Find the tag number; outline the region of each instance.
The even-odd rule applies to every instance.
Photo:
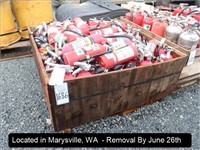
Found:
[[[66,92],[60,92],[62,93],[57,93],[56,96],[56,100],[58,101],[64,99],[68,99],[68,93]]]

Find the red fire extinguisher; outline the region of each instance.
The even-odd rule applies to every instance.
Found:
[[[130,21],[134,20],[133,19],[133,13],[131,12],[129,12],[125,14],[125,18]]]
[[[83,34],[89,35],[89,26],[85,21],[84,22],[81,18],[77,17],[73,19],[74,22],[77,27],[77,28],[81,30]]]
[[[64,24],[64,29],[66,29],[74,32],[69,32],[65,31],[67,32],[66,37],[67,35],[67,42],[69,43],[76,40],[78,38],[80,38],[80,34],[82,34],[81,30],[76,27],[71,21],[66,21]]]
[[[125,47],[117,50],[112,53],[106,54],[99,57],[98,60],[100,67],[108,69],[114,67],[116,65],[122,64],[131,60],[132,60],[138,56],[138,52],[136,47],[133,45],[129,45]]]
[[[87,37],[85,37],[78,39],[77,40],[70,43],[65,44],[62,49],[62,54],[66,53],[67,52],[72,51],[76,49],[81,49],[87,46],[90,46],[94,44],[95,43],[101,43],[103,40],[104,42],[104,40],[101,35],[97,34],[92,34],[94,35],[91,35]]]
[[[50,45],[54,46],[55,43],[54,38],[59,32],[63,30],[62,26],[57,26],[54,24],[50,24],[48,27],[47,31],[48,41]]]
[[[132,22],[140,26],[142,26],[143,18],[144,20],[144,15],[140,9],[139,8],[135,14],[133,14],[133,21]]]
[[[94,19],[90,20],[87,22],[90,27],[90,29],[93,28],[98,27],[102,28],[106,28],[111,26],[111,21],[101,20]]]
[[[180,6],[175,9],[174,8],[173,15],[173,16],[177,16],[176,15],[181,13],[183,11],[185,10],[182,10],[187,8],[185,6],[189,5],[186,3],[180,3]]]
[[[156,39],[153,39],[149,40],[146,47],[144,48],[149,51],[153,54],[154,54],[158,45],[158,41]]]
[[[146,16],[143,21],[142,23],[142,27],[145,29],[150,31],[152,27],[153,21],[154,20],[152,16]]]
[[[147,59],[144,60],[139,63],[139,66],[145,66],[153,64],[152,63],[152,61]]]
[[[93,45],[85,47],[81,49],[79,48],[80,49],[75,49],[72,51],[67,52],[63,54],[63,57],[65,64],[73,66],[74,64],[74,62],[78,62],[81,59],[86,58],[86,56],[91,56],[102,53],[107,51],[107,47],[100,44],[93,44]]]
[[[110,28],[105,28],[98,30],[90,31],[90,35],[95,34],[105,35],[109,35],[115,33],[119,32],[118,31],[118,28],[116,27],[108,27]]]
[[[189,14],[191,12],[196,8],[198,7],[196,6],[191,6],[188,8],[183,10],[182,15],[185,16]]]
[[[200,22],[200,14],[196,14],[196,15],[191,16],[199,22]]]
[[[167,23],[166,22],[161,19],[163,18],[158,18],[158,20],[157,20],[153,23],[151,31],[156,34],[162,37],[164,36],[167,26]]]

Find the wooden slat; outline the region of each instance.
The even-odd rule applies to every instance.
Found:
[[[48,86],[49,78],[46,72],[45,68],[41,59],[41,57],[37,48],[37,46],[34,40],[33,35],[29,35],[30,39],[30,41],[33,51],[33,53],[35,60],[37,68],[40,78],[42,86],[45,96],[46,103],[48,107],[49,113],[50,111],[50,116],[53,121],[54,126],[55,128],[55,124],[54,120],[55,120],[54,118],[55,116],[53,112],[54,112],[54,109],[53,111],[51,106],[50,99],[50,98],[54,96],[49,94],[54,94],[54,93],[49,91],[52,91],[47,88],[49,88]],[[29,33],[31,33],[36,28],[28,28]]]
[[[179,82],[178,84],[178,88],[177,89],[183,88],[194,84],[200,81],[200,75],[197,76],[199,77],[195,76],[194,79],[191,79],[191,78],[184,82]]]
[[[9,60],[22,58],[26,57],[30,57],[33,56],[32,52],[30,51],[24,51],[26,52],[22,52],[13,54],[8,54],[4,55],[1,53],[0,59],[1,61],[5,61]]]
[[[24,40],[26,41],[20,41],[16,43],[9,46],[3,47],[0,48],[0,50],[10,50],[8,49],[18,48],[31,46],[30,41],[28,40]]]
[[[182,79],[189,77],[193,75],[200,74],[200,57],[196,58],[195,57],[194,63],[191,65],[184,67],[179,79],[181,80]]]

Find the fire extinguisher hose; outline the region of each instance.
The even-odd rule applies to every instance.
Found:
[[[184,11],[189,8],[186,7],[185,8],[184,7],[178,15],[179,17],[183,12]]]
[[[191,15],[191,16],[195,15],[200,14],[200,12],[197,10],[193,10],[195,11],[192,11],[185,15],[187,16]]]
[[[65,29],[60,32],[62,33],[67,32],[65,31],[71,32],[83,37],[86,37],[88,35],[82,34],[81,33],[71,30]]]
[[[112,24],[115,25],[120,28],[125,32],[128,33],[121,25],[114,21],[113,20]]]
[[[108,51],[97,54],[90,56],[89,59],[93,58],[98,57],[105,54],[112,53],[114,51],[112,50],[108,50]],[[80,62],[88,60],[88,58],[86,57],[78,60],[80,61]]]
[[[102,37],[106,38],[116,38],[120,37],[123,38],[127,38],[131,40],[133,40],[133,37],[129,35],[124,34],[122,35],[115,35],[105,36]]]

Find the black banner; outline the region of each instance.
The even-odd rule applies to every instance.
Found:
[[[13,133],[9,134],[9,146],[12,147],[191,147],[191,134],[186,133],[184,134],[179,134],[175,133],[171,134],[110,134],[75,134],[26,134]]]

